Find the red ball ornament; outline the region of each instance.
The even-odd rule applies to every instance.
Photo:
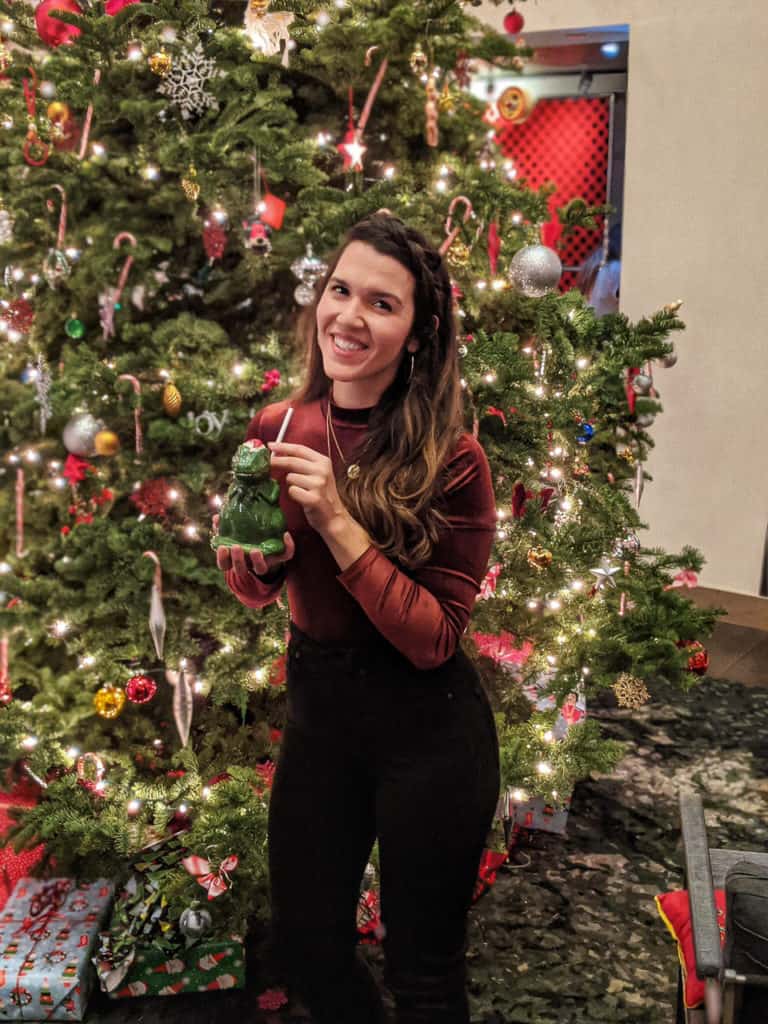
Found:
[[[709,666],[709,657],[706,648],[698,641],[679,641],[678,646],[691,652],[688,662],[688,667],[689,671],[701,676],[705,675]]]
[[[105,13],[108,15],[113,16],[126,7],[141,1],[139,0],[106,0],[105,7]]]
[[[75,0],[41,0],[35,10],[35,18],[38,34],[42,41],[53,47],[70,43],[82,33],[78,27],[66,23],[58,19],[55,15],[56,10],[79,15],[83,13]]]
[[[130,678],[125,686],[125,693],[128,700],[136,704],[145,704],[152,700],[155,695],[157,690],[157,686],[154,680],[147,676],[143,675],[137,675]]]
[[[514,36],[519,34],[522,30],[524,26],[524,19],[522,15],[514,9],[506,15],[503,21],[503,27],[507,33]]]

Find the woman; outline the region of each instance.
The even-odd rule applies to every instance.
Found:
[[[398,1024],[469,1024],[465,970],[466,919],[480,858],[499,792],[498,746],[492,712],[476,672],[459,645],[486,570],[496,521],[490,469],[479,443],[464,431],[451,284],[441,257],[419,233],[381,211],[354,226],[332,261],[306,322],[306,379],[293,397],[261,409],[246,434],[269,445],[288,528],[284,555],[268,557],[236,547],[218,549],[217,558],[228,585],[241,602],[256,609],[276,599],[287,580],[291,619],[287,666],[288,716],[270,800],[269,857],[274,952],[287,978],[299,991],[318,1024],[366,1024],[385,1020],[379,990],[356,950],[356,910],[362,876],[374,841],[378,838],[386,981],[395,998]],[[274,443],[289,404],[295,409],[284,443]]]

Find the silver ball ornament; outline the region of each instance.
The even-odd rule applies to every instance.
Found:
[[[637,426],[644,429],[648,428],[653,425],[655,418],[655,414],[648,412],[639,414],[636,418]]]
[[[303,306],[308,306],[314,301],[315,295],[314,288],[309,284],[303,282],[298,285],[294,291],[294,298],[298,305]]]
[[[661,366],[666,368],[670,368],[676,365],[678,358],[677,353],[673,351],[667,355],[662,357],[657,360]]]
[[[199,908],[189,907],[183,911],[179,919],[179,929],[186,938],[193,939],[198,938],[205,934],[210,930],[212,923],[212,918],[210,912],[203,908]]]
[[[514,286],[527,297],[541,297],[556,289],[562,273],[562,264],[557,254],[550,247],[539,244],[526,246],[518,251],[512,259],[509,268],[509,277]]]
[[[648,395],[653,385],[653,380],[648,374],[642,373],[638,373],[633,379],[631,385],[633,391],[638,395]]]
[[[104,423],[86,412],[75,414],[68,422],[64,428],[62,438],[65,446],[70,453],[82,457],[90,457],[96,454],[95,438],[97,433],[104,429]]]

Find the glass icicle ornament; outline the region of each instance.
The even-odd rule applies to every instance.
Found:
[[[0,245],[9,245],[13,240],[14,219],[11,213],[4,207],[0,200]]]

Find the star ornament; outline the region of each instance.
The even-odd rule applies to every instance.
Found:
[[[345,169],[349,169],[353,171],[363,171],[362,158],[368,148],[359,141],[359,137],[355,134],[350,141],[346,141],[340,144],[340,149],[344,155],[344,161]]]
[[[615,588],[616,586],[614,575],[619,572],[620,566],[612,567],[609,559],[603,558],[599,567],[590,570],[590,573],[596,576],[595,586],[597,590],[602,590],[607,585]]]

